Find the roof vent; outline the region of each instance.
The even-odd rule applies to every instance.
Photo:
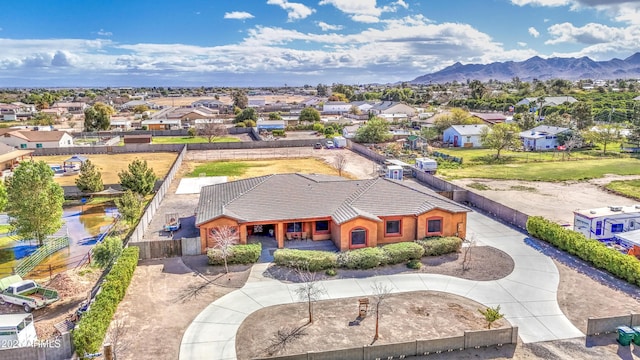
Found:
[[[596,211],[594,210],[590,210],[591,215],[592,214],[596,214]]]
[[[622,211],[622,206],[610,206],[610,210],[613,212],[617,212]]]

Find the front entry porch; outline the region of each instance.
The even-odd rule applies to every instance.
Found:
[[[312,240],[309,239],[305,240],[284,240],[284,248],[289,249],[312,250],[316,250],[338,252],[339,250],[335,245],[332,240]],[[249,244],[256,243],[262,243],[262,253],[259,262],[273,262],[273,253],[278,249],[278,245],[277,241],[274,237],[257,235],[252,235],[247,238]]]

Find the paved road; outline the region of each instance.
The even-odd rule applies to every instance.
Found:
[[[333,299],[371,295],[373,282],[380,282],[390,287],[395,293],[423,290],[429,290],[447,292],[466,297],[488,306],[500,305],[505,317],[511,324],[519,327],[519,336],[524,343],[554,340],[585,336],[563,314],[557,303],[557,290],[559,282],[559,273],[552,260],[526,244],[526,235],[478,213],[468,213],[468,235],[473,237],[479,245],[492,246],[506,252],[513,258],[515,265],[513,272],[505,278],[494,281],[472,281],[443,275],[425,274],[403,274],[357,279],[326,280],[319,283],[326,291],[325,299]],[[186,360],[209,359],[236,359],[235,344],[237,330],[246,317],[253,312],[268,306],[298,302],[295,292],[297,284],[285,284],[275,280],[261,277],[268,264],[258,264],[253,267],[250,279],[243,288],[228,294],[212,303],[196,317],[183,336],[180,351],[180,359]]]

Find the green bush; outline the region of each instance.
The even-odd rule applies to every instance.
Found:
[[[414,259],[412,260],[411,260],[407,263],[407,267],[411,269],[416,269],[416,270],[421,268],[422,266],[422,264],[420,260]]]
[[[237,128],[245,128],[246,126],[244,122],[238,122],[240,123],[236,123],[235,126]]]
[[[284,137],[286,136],[285,131],[286,130],[272,130],[272,135],[275,136]]]
[[[386,254],[381,248],[375,247],[368,247],[360,249],[343,252],[338,255],[338,263],[340,267],[344,267],[350,269],[370,269],[386,264],[387,260]]]
[[[592,264],[596,267],[607,271],[612,274],[633,284],[640,286],[640,262],[637,258],[622,253],[614,249],[609,248],[604,244],[596,240],[588,239],[582,234],[565,228],[560,225],[538,216],[528,218],[527,225],[527,230],[531,236],[543,240]]]
[[[247,264],[256,263],[261,255],[262,247],[260,243],[255,243],[257,244],[235,245],[231,246],[227,259],[227,264]],[[221,249],[207,249],[208,265],[224,265],[224,260]]]
[[[100,243],[95,246],[92,251],[93,255],[92,259],[95,264],[102,269],[106,268],[112,261],[120,256],[123,250],[122,240],[118,237],[112,236],[107,237]]]
[[[382,250],[383,250],[386,256],[388,264],[397,264],[406,262],[410,260],[416,259],[420,259],[424,255],[425,251],[423,247],[417,243],[411,242],[404,242],[398,243],[390,244],[382,246]]]
[[[337,275],[337,271],[334,269],[327,269],[325,272],[326,275],[328,276],[332,276],[332,277]]]
[[[274,254],[274,261],[277,265],[302,269],[314,272],[333,268],[337,267],[337,254],[329,251],[306,250],[288,249],[277,249]]]
[[[252,120],[244,120],[245,127],[256,127],[256,121]]]
[[[460,251],[462,243],[462,239],[455,237],[429,237],[422,240],[417,240],[416,243],[423,247],[424,251],[424,256],[437,256]]]
[[[124,249],[120,257],[118,257],[113,266],[105,278],[100,291],[88,311],[84,313],[73,332],[73,340],[77,353],[82,357],[86,354],[99,352],[112,318],[117,309],[118,305],[125,295],[134,273],[138,261],[139,251],[139,247],[129,247]]]

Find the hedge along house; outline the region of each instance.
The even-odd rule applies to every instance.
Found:
[[[203,187],[196,212],[196,227],[200,229],[201,249],[203,253],[216,243],[211,232],[218,227],[230,226],[238,230],[240,243],[245,245],[250,237],[258,235],[275,237],[279,248],[285,247],[285,241],[293,241],[297,239],[330,240],[342,251],[362,247],[374,247],[381,244],[410,241],[428,236],[454,236],[465,237],[467,213],[469,209],[419,185],[380,178],[364,180],[348,180],[337,176],[297,174],[279,174],[246,179]]]

